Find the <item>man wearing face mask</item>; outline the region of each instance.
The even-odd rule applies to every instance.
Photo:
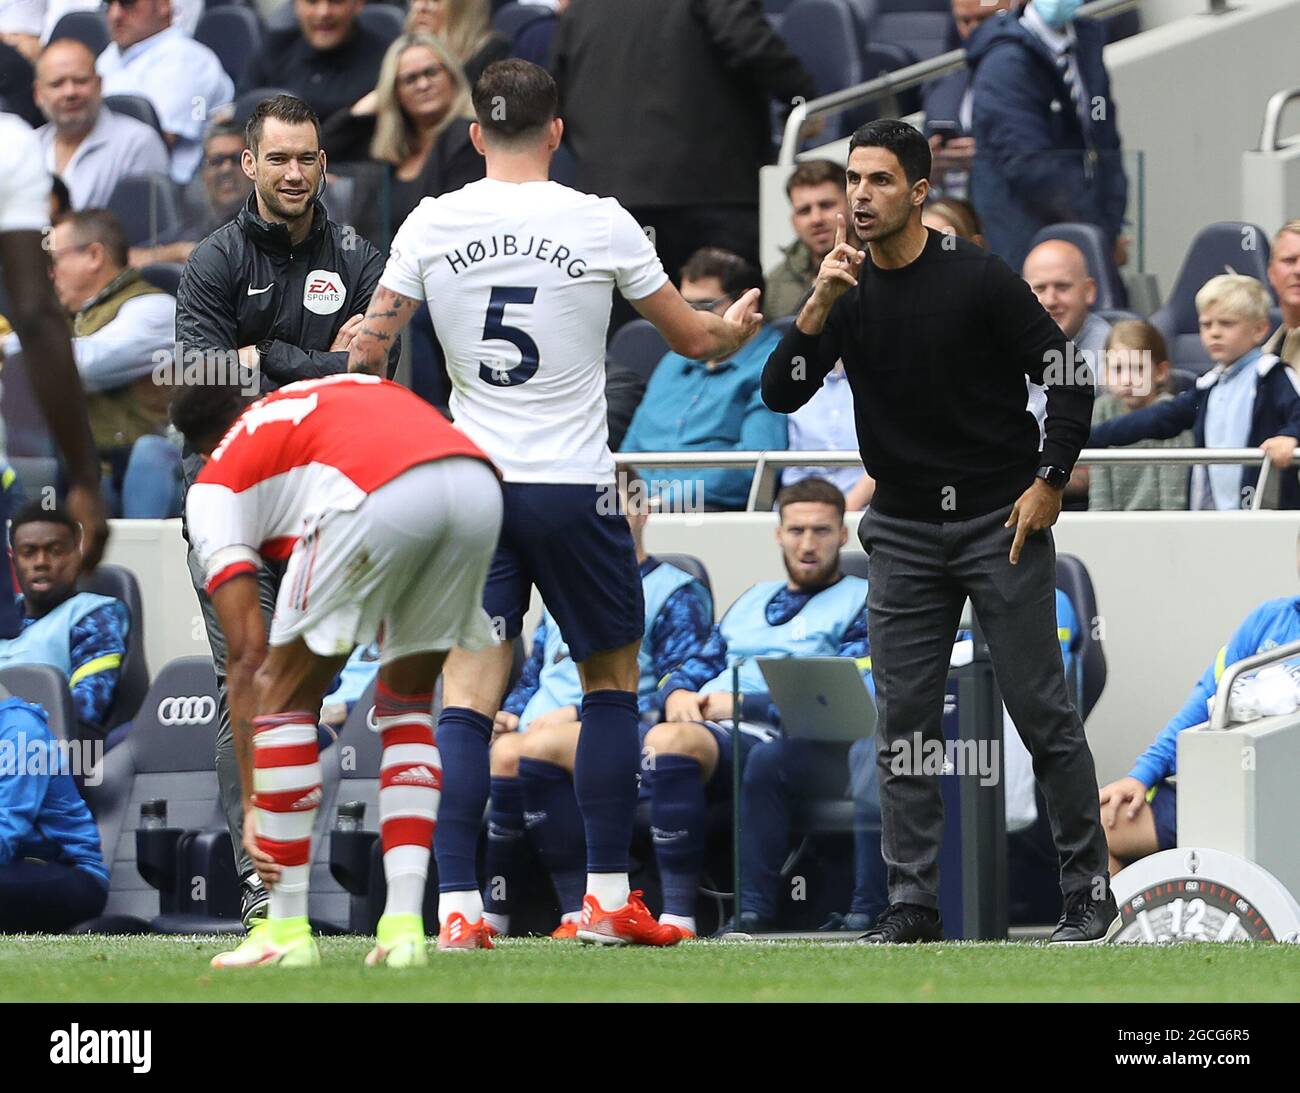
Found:
[[[1046,225],[1067,221],[1093,222],[1105,231],[1120,266],[1125,258],[1122,230],[1127,194],[1115,108],[1103,59],[1104,32],[1100,23],[1073,19],[1083,0],[1033,0],[1020,9],[989,18],[967,42],[967,62],[971,69],[972,132],[980,152],[971,166],[971,195],[985,226],[989,248],[1016,270],[1022,266],[1035,233]]]
[[[291,382],[347,372],[348,350],[384,268],[384,259],[369,242],[330,220],[320,198],[326,165],[318,118],[307,104],[294,96],[282,95],[261,101],[247,123],[241,165],[254,190],[238,217],[203,240],[189,257],[177,291],[175,359],[185,378],[201,371],[200,383],[231,384],[235,357],[261,395]],[[217,772],[242,880],[245,924],[265,913],[266,895],[242,846],[242,796],[225,693],[226,644],[204,588],[205,575],[191,551],[191,570],[218,673],[221,728],[217,740]],[[263,564],[258,573],[263,611],[269,621],[282,573]],[[202,456],[188,453],[184,465],[187,489],[203,465]],[[394,344],[387,363],[389,377],[395,370],[401,344]]]

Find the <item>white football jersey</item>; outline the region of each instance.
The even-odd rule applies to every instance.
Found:
[[[596,198],[547,180],[517,184],[485,179],[440,197],[424,199],[398,230],[381,284],[402,295],[427,301],[453,386],[450,405],[456,424],[493,459],[507,482],[593,484],[613,481],[614,465],[607,443],[605,388],[605,345],[613,288],[630,300],[645,298],[668,282],[654,247],[634,218],[613,199]]]
[[[34,131],[19,116],[0,112],[0,232],[28,230],[41,231],[49,227],[49,201],[53,181],[45,166],[43,153]]]

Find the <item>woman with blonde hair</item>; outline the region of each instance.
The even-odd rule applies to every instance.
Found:
[[[322,144],[334,164],[370,160],[383,169],[379,175],[351,172],[358,181],[353,203],[359,232],[366,234],[359,220],[387,205],[384,228],[368,237],[378,243],[390,236],[422,198],[452,191],[484,176],[484,162],[469,141],[469,124],[473,117],[467,79],[448,47],[434,36],[419,32],[402,34],[390,45],[383,59],[375,91],[350,108],[329,118],[323,127]]]
[[[486,67],[494,61],[506,58],[510,52],[510,42],[491,28],[489,0],[410,0],[405,28],[407,33],[428,33],[443,40],[464,70],[471,88]]]

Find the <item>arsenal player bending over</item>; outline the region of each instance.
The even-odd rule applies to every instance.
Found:
[[[381,641],[374,721],[383,743],[379,806],[388,900],[367,965],[414,966],[427,961],[421,909],[441,787],[441,767],[433,732],[432,693],[448,648],[483,649],[496,641],[481,599],[501,520],[501,493],[495,470],[479,449],[418,397],[396,384],[367,375],[342,375],[292,384],[249,406],[237,388],[188,388],[173,403],[172,418],[193,449],[209,457],[187,497],[187,522],[229,650],[229,700],[243,790],[245,847],[271,893],[269,916],[236,949],[213,958],[215,968],[319,963],[307,913],[310,836],[321,796],[316,717],[326,688],[355,645]],[[255,575],[259,556],[288,561],[268,636],[260,609]]]

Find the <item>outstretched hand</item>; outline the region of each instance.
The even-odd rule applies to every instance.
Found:
[[[751,288],[729,306],[723,316],[723,320],[729,327],[734,343],[731,352],[743,345],[758,332],[763,323],[763,316],[757,309],[761,293],[758,288]]]
[[[834,245],[822,261],[814,286],[814,294],[828,304],[832,303],[851,288],[857,287],[857,278],[867,254],[845,242],[847,233],[844,214],[837,214]]]

